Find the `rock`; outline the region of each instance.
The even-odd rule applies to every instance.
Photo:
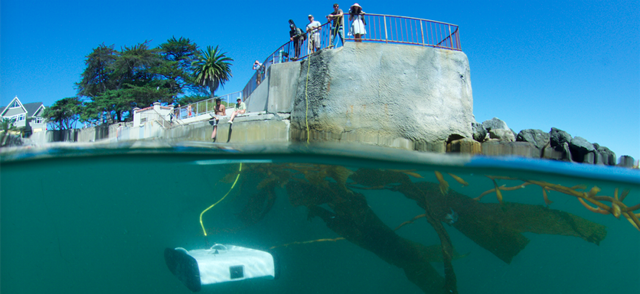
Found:
[[[466,138],[464,139],[454,140],[447,145],[447,152],[455,153],[472,154],[482,154],[482,145],[477,141]]]
[[[561,151],[559,151],[549,145],[547,145],[543,150],[542,154],[542,158],[556,160],[562,160],[563,158],[563,152]]]
[[[564,147],[564,143],[568,143],[570,142],[572,138],[570,134],[562,130],[556,128],[552,128],[550,132],[550,141],[551,147],[552,147],[559,151],[562,151]]]
[[[589,152],[582,157],[582,161],[581,162],[585,164],[595,164],[595,159],[596,153],[595,151],[593,152]]]
[[[583,162],[584,158],[587,153],[592,153],[596,151],[596,150],[592,144],[582,137],[577,136],[571,140],[569,144],[573,160],[577,162]]]
[[[538,158],[539,154],[537,148],[532,144],[528,142],[517,142],[495,141],[489,141],[482,144],[482,155],[492,155],[490,156],[500,155],[506,156],[507,155],[512,155],[521,156],[529,158]]]
[[[604,146],[601,146],[596,143],[595,142],[594,147],[595,149],[596,147],[597,152],[601,154],[602,159],[602,163],[605,165],[609,165],[611,166],[616,165],[616,157],[615,153],[608,148]]]
[[[542,152],[545,146],[549,143],[550,139],[550,134],[538,129],[526,129],[519,132],[516,138],[516,141],[529,142],[533,144],[536,148]]]
[[[573,162],[571,153],[569,143],[565,142],[564,142],[562,146],[563,153],[563,157],[562,160],[564,161]]]
[[[487,131],[485,127],[481,124],[476,122],[472,122],[472,131],[473,139],[479,142],[483,142],[485,139],[488,132]]]
[[[482,124],[487,131],[489,131],[492,129],[500,129],[509,130],[509,128],[505,122],[496,117],[495,117],[490,120],[485,120]]]
[[[515,136],[513,132],[509,129],[490,129],[489,132],[490,138],[499,139],[500,141],[513,142],[515,141]]]
[[[596,151],[595,153],[594,164],[601,165],[606,165],[606,163],[604,162],[602,154],[600,152]]]
[[[632,168],[634,165],[635,161],[633,157],[626,155],[624,155],[619,158],[619,160],[617,166],[629,168]]]

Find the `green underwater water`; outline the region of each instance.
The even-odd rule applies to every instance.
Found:
[[[453,191],[473,198],[494,187],[487,175],[544,181],[569,187],[577,185],[599,186],[601,195],[613,195],[615,188],[631,190],[624,202],[630,206],[640,203],[640,172],[636,170],[520,159],[476,158],[424,154],[385,149],[367,148],[360,149],[304,148],[246,149],[229,147],[210,149],[199,146],[181,146],[166,148],[134,148],[126,147],[105,149],[73,148],[3,155],[0,165],[1,245],[1,293],[187,293],[191,292],[167,269],[162,252],[166,247],[205,248],[205,240],[199,221],[199,213],[229,192],[242,162],[244,170],[282,170],[285,165],[291,172],[289,181],[308,181],[309,174],[328,166],[341,166],[354,173],[363,168],[399,171],[412,181],[438,183],[435,172],[440,170]],[[549,191],[550,208],[570,213],[606,227],[606,237],[597,245],[576,237],[528,233],[529,244],[507,264],[451,226],[445,227],[457,252],[467,256],[453,261],[459,293],[640,293],[640,233],[626,219],[589,212],[575,197]],[[249,280],[202,287],[205,293],[424,293],[409,281],[402,270],[352,242],[342,240],[273,248],[280,264],[280,277],[275,280]],[[260,249],[294,242],[341,237],[317,217],[310,219],[307,207],[292,205],[284,183],[276,185],[274,206],[258,221],[246,227],[238,217],[264,179],[249,173],[240,173],[238,183],[224,200],[203,215],[203,222],[209,234],[208,241]],[[364,194],[368,206],[387,227],[394,228],[425,211],[401,193],[387,189],[365,190],[351,187],[351,191]],[[427,246],[441,243],[438,235],[423,217],[395,232],[401,237]],[[533,205],[545,205],[541,189],[531,185],[522,189],[502,192],[505,201]],[[515,186],[523,181],[498,179],[498,185]],[[481,199],[481,203],[498,203],[493,192]],[[433,261],[432,266],[443,276],[443,263]],[[446,173],[462,177],[470,185],[464,186]]]

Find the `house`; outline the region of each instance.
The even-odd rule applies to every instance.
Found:
[[[172,121],[171,115],[173,112],[174,106],[161,106],[160,102],[155,102],[152,107],[142,108],[144,109],[136,108],[134,110],[133,126],[137,127],[150,123],[156,122],[162,125],[167,125],[168,122]]]
[[[12,121],[13,125],[17,128],[25,127],[26,125],[27,118],[32,118],[29,124],[33,133],[34,133],[46,130],[46,121],[42,115],[45,109],[45,107],[42,102],[38,102],[23,104],[16,95],[7,106],[0,107],[0,119],[8,119]]]

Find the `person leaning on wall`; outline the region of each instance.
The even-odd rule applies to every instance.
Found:
[[[362,8],[357,2],[350,7],[349,12],[349,19],[351,22],[350,35],[353,35],[355,38],[355,42],[362,42],[362,36],[366,34],[366,30],[365,27],[366,23],[364,17],[365,13]]]
[[[306,35],[301,29],[296,26],[292,19],[289,20],[290,32],[290,39],[293,43],[295,52],[294,56],[291,60],[295,61],[299,59],[300,55],[300,50],[304,41],[305,39],[306,41]]]
[[[330,44],[329,48],[337,47],[337,42],[336,37],[339,36],[343,46],[344,46],[343,25],[343,11],[339,7],[338,3],[333,4],[334,11],[326,17],[328,21],[332,21],[331,36]]]
[[[315,21],[313,15],[308,15],[309,23],[306,28],[306,30],[309,35],[308,50],[308,54],[310,54],[319,50],[320,48],[320,37],[321,23],[317,21]]]

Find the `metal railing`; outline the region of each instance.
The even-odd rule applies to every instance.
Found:
[[[457,51],[461,51],[461,47],[458,26],[442,22],[416,18],[377,14],[365,14],[364,19],[366,34],[361,36],[362,42],[389,43],[419,46],[425,46]],[[296,40],[290,41],[276,49],[262,64],[246,85],[242,91],[242,99],[247,99],[266,77],[268,73],[267,69],[273,64],[292,61],[302,60],[308,57],[312,52],[309,47],[309,39],[312,33],[306,33],[306,40],[296,43]],[[318,50],[329,48],[333,43],[337,45],[340,41],[332,40],[334,29],[331,23],[327,22],[321,26],[318,32],[320,39],[320,45]],[[350,30],[355,18],[349,21],[349,15],[345,13],[343,21],[344,25],[343,30],[344,41],[356,41]]]
[[[215,105],[215,100],[219,98],[229,106],[235,103],[237,99],[242,97],[242,92],[238,91],[218,97],[200,101],[196,102],[183,106],[174,109],[174,117],[180,120],[183,120],[192,117],[196,117],[200,115],[214,111]]]

